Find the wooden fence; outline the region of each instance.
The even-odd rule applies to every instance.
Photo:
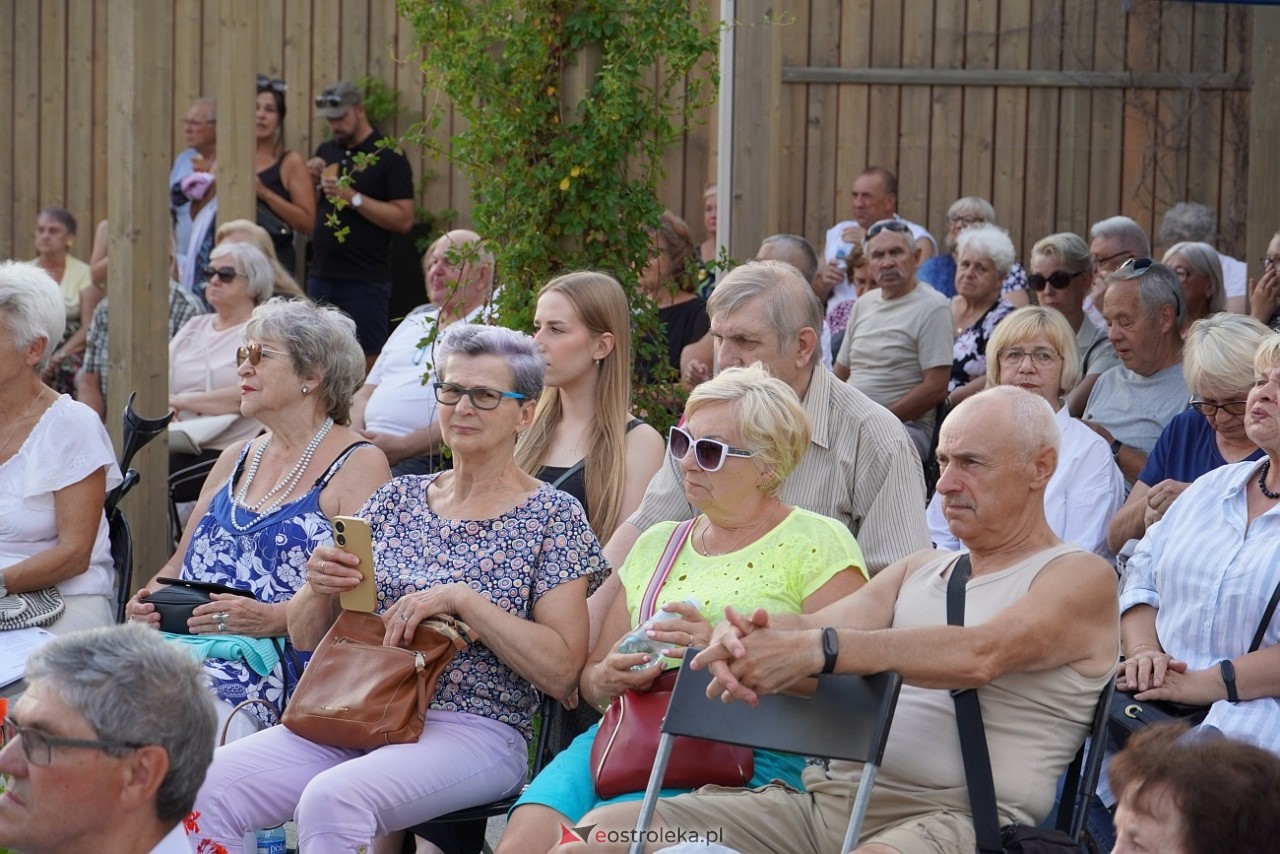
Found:
[[[1270,202],[1250,174],[1274,177],[1268,158],[1250,157],[1251,134],[1275,125],[1278,99],[1250,97],[1255,86],[1276,86],[1251,67],[1260,53],[1271,59],[1271,47],[1254,43],[1259,26],[1273,27],[1280,10],[1255,6],[1133,0],[1128,10],[1117,0],[738,0],[740,42],[769,38],[779,54],[780,82],[763,80],[769,63],[737,62],[736,79],[751,98],[773,88],[771,164],[754,175],[773,174],[772,182],[737,180],[738,203],[755,212],[756,227],[732,251],[748,255],[762,231],[798,231],[819,243],[827,226],[848,215],[851,182],[866,165],[885,165],[900,175],[900,211],[941,234],[948,205],[962,194],[988,197],[1021,250],[1042,234],[1065,229],[1083,232],[1098,218],[1124,212],[1154,231],[1165,208],[1180,200],[1204,201],[1219,212],[1223,248],[1240,256],[1246,249],[1246,221],[1265,238],[1280,222],[1280,202]],[[108,0],[0,0],[0,119],[0,226],[0,257],[30,257],[36,211],[54,203],[69,208],[83,223],[76,253],[86,258],[93,223],[106,213]],[[437,96],[423,93],[411,28],[397,15],[394,0],[260,0],[256,70],[288,80],[286,138],[291,147],[310,153],[326,132],[309,107],[313,94],[338,79],[377,75],[397,91],[402,109],[385,130],[400,131],[421,117]],[[173,79],[155,82],[156,105],[173,116],[173,152],[183,147],[179,120],[192,98],[216,90],[218,0],[172,0]],[[716,167],[715,117],[708,115],[668,156],[660,196],[700,233],[702,187]],[[453,222],[470,224],[467,182],[447,165],[412,151],[420,203],[433,212],[454,211]],[[435,132],[443,140],[454,130],[451,116]],[[223,125],[222,134],[252,132]]]
[[[1085,234],[1091,223],[1113,214],[1128,214],[1154,234],[1165,209],[1182,200],[1203,202],[1218,210],[1223,250],[1256,259],[1280,222],[1273,167],[1276,124],[1275,40],[1280,9],[1255,6],[1137,0],[798,0],[782,4],[738,0],[741,23],[733,83],[749,98],[775,101],[771,144],[734,150],[735,168],[735,253],[774,230],[796,231],[820,242],[826,227],[849,216],[851,183],[861,170],[872,164],[891,168],[900,178],[899,211],[942,235],[947,207],[961,195],[987,197],[1024,255],[1038,237],[1063,229]],[[770,175],[767,193],[743,186],[743,175]],[[751,201],[752,194],[766,196],[763,209]]]

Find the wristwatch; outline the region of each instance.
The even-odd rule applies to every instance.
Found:
[[[839,652],[839,641],[837,629],[825,626],[822,630],[822,648],[824,659],[822,674],[830,674],[834,672]]]
[[[364,200],[362,195],[360,192],[356,192],[351,199],[351,206],[354,208],[360,208]]]
[[[1118,439],[1114,439],[1110,444],[1110,448],[1113,458],[1114,459],[1118,459],[1118,455],[1124,443]]]
[[[1219,664],[1220,671],[1226,688],[1227,698],[1229,702],[1234,704],[1240,702],[1236,685],[1236,678],[1233,663],[1229,660],[1222,660]]]

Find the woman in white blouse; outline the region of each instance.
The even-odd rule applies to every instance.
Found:
[[[1105,441],[1071,416],[1063,404],[1063,395],[1079,380],[1079,362],[1075,334],[1059,311],[1031,305],[1010,313],[996,328],[987,345],[986,360],[988,385],[1015,385],[1043,397],[1055,411],[1061,439],[1057,468],[1044,493],[1045,514],[1053,531],[1063,540],[1111,559],[1106,539],[1108,521],[1124,500],[1124,480]],[[961,550],[965,548],[951,532],[942,512],[940,495],[935,494],[926,511],[932,539],[938,549]]]
[[[0,597],[56,587],[65,602],[65,613],[48,628],[57,633],[112,623],[113,568],[103,505],[106,491],[122,481],[109,438],[96,412],[47,386],[40,378],[66,325],[66,310],[57,283],[34,263],[0,262]]]

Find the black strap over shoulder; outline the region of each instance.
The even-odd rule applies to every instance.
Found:
[[[356,450],[365,446],[372,446],[371,442],[364,440],[360,440],[349,445],[341,451],[325,471],[315,482],[314,487],[322,489],[337,472],[345,462],[348,456]]]

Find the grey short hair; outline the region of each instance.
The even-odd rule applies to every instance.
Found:
[[[1163,263],[1153,263],[1140,273],[1134,273],[1123,266],[1106,277],[1107,289],[1120,282],[1135,280],[1138,282],[1140,304],[1145,315],[1149,318],[1156,318],[1165,305],[1174,308],[1176,328],[1181,329],[1186,319],[1187,308],[1180,281],[1174,271]]]
[[[811,425],[797,394],[787,383],[771,376],[765,366],[755,363],[744,367],[726,368],[710,380],[700,384],[690,393],[685,410],[686,418],[691,417],[701,408],[716,402],[732,403],[734,423],[748,449],[755,452],[753,459],[770,478],[760,488],[767,495],[776,495],[782,484],[795,468],[810,444]]]
[[[247,243],[222,243],[215,246],[210,253],[210,264],[215,257],[232,257],[238,271],[244,274],[247,282],[247,292],[256,304],[261,304],[270,299],[273,293],[275,273],[270,261],[257,247]]]
[[[1221,261],[1216,250],[1205,242],[1182,242],[1174,245],[1167,250],[1162,260],[1167,264],[1173,254],[1180,254],[1193,273],[1207,277],[1210,281],[1209,313],[1226,311],[1226,296]]]
[[[1077,275],[1092,270],[1092,260],[1088,244],[1078,235],[1069,232],[1050,234],[1036,242],[1032,248],[1031,259],[1040,256],[1047,257],[1055,261],[1063,271]]]
[[[762,250],[766,245],[776,244],[786,247],[786,250],[801,257],[804,263],[803,267],[793,264],[803,277],[810,282],[816,277],[820,263],[818,255],[812,243],[802,236],[791,234],[774,234],[764,239],[761,244]]]
[[[996,213],[991,203],[982,197],[972,196],[958,198],[948,209],[947,216],[956,215],[963,211],[976,211],[986,224],[996,225]]]
[[[155,810],[158,820],[173,823],[189,815],[212,758],[217,724],[210,684],[200,665],[183,650],[163,640],[158,633],[134,624],[76,631],[60,637],[32,653],[25,668],[28,684],[39,683],[84,717],[100,739],[164,747],[169,757],[169,768],[156,794]]]
[[[1006,229],[989,223],[973,225],[961,231],[956,240],[957,253],[972,252],[980,258],[990,259],[1001,278],[1007,275],[1016,259],[1016,251]]]
[[[1136,221],[1126,216],[1114,216],[1095,223],[1090,230],[1090,241],[1102,238],[1112,238],[1120,240],[1128,251],[1139,257],[1148,257],[1152,254],[1150,241],[1146,233]]]
[[[1014,447],[1009,450],[1030,456],[1047,446],[1059,451],[1061,442],[1061,433],[1053,409],[1043,397],[1013,385],[1001,385],[986,389],[962,401],[947,419],[955,418],[956,413],[980,404],[988,403],[1009,413],[1013,425],[1005,436]]]
[[[526,334],[503,327],[472,324],[454,324],[446,329],[440,339],[437,365],[441,379],[445,379],[449,358],[454,355],[471,356],[496,355],[507,364],[512,374],[513,390],[523,395],[525,403],[535,402],[542,393],[545,377],[545,362],[532,338]]]
[[[1245,393],[1254,383],[1254,357],[1263,341],[1274,334],[1263,323],[1250,316],[1223,312],[1200,319],[1191,324],[1184,338],[1183,375],[1187,386],[1194,394],[1203,396],[1207,388],[1224,393]]]
[[[824,316],[822,303],[793,265],[778,261],[752,261],[734,268],[717,284],[708,301],[707,310],[712,320],[732,313],[754,299],[762,298],[766,324],[774,331],[783,347],[790,347],[797,341],[801,330],[807,326],[820,335]],[[817,347],[813,359],[820,358]]]
[[[1194,242],[1211,243],[1216,236],[1217,230],[1216,213],[1205,204],[1190,202],[1179,202],[1167,211],[1162,219],[1157,236],[1157,242],[1162,245],[1168,245],[1179,242]]]
[[[246,339],[279,341],[289,354],[294,371],[300,377],[320,377],[315,393],[323,395],[327,415],[340,425],[350,424],[350,409],[353,396],[363,383],[365,376],[365,356],[356,336],[356,323],[338,308],[327,305],[318,305],[305,300],[274,298],[254,309],[245,329]]]
[[[50,275],[34,262],[7,261],[0,263],[0,313],[17,348],[24,349],[42,337],[46,342],[45,350],[36,368],[41,372],[48,363],[55,348],[62,339],[66,326],[66,308],[59,288]]]

